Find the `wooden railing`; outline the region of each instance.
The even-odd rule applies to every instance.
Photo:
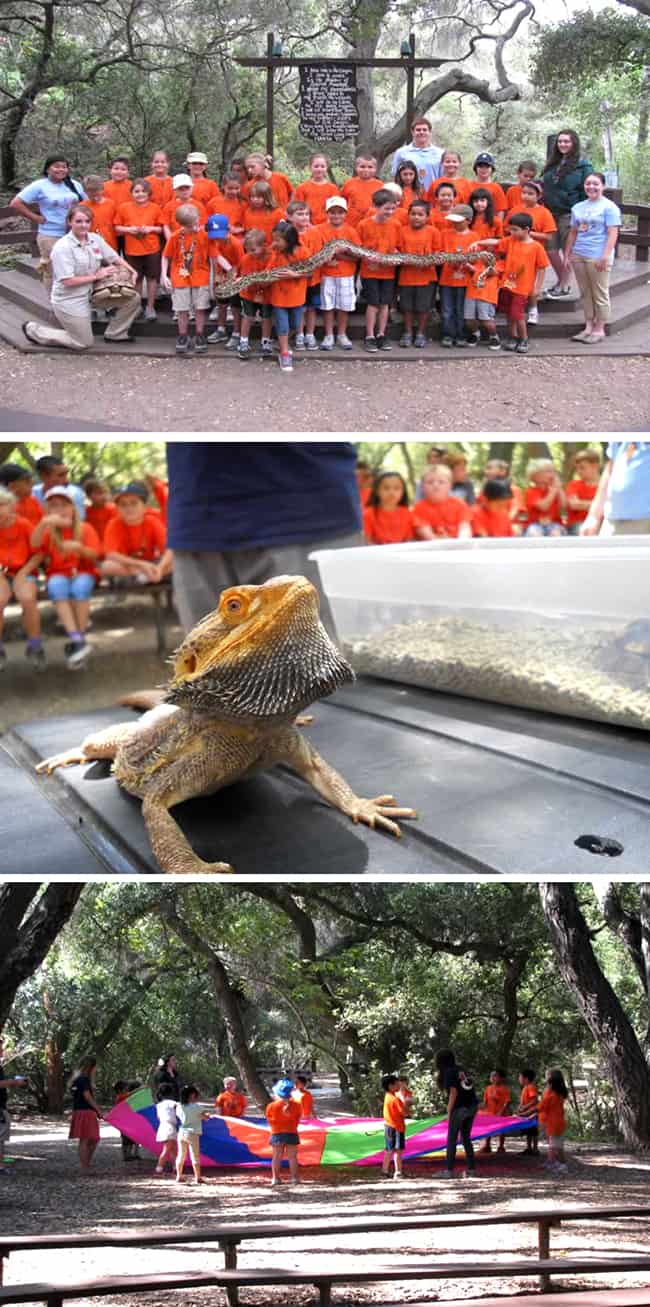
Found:
[[[36,257],[39,253],[36,241],[37,226],[27,221],[13,208],[8,206],[0,208],[0,223],[6,219],[18,219],[22,224],[20,228],[9,230],[0,230],[0,246],[23,245],[28,245],[31,254]]]
[[[624,217],[628,215],[635,216],[637,220],[636,229],[621,228],[618,245],[634,245],[636,249],[636,260],[643,263],[648,263],[648,253],[650,246],[650,205],[638,204],[626,204],[623,200],[623,194],[621,188],[613,188],[605,190],[605,195],[618,205]]]

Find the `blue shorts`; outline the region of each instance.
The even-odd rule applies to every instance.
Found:
[[[384,1134],[385,1150],[389,1152],[399,1151],[403,1151],[405,1147],[405,1132],[398,1131],[397,1129],[388,1125],[384,1125]]]
[[[307,292],[306,307],[320,309],[321,307],[320,282],[319,284],[308,287]]]
[[[271,1146],[282,1146],[280,1145],[297,1146],[299,1143],[299,1137],[297,1133],[289,1132],[277,1132],[271,1134],[270,1139]]]
[[[273,321],[277,335],[288,335],[290,331],[300,332],[302,325],[302,321],[305,305],[301,306],[294,306],[287,308],[283,306],[273,306]]]
[[[96,579],[94,575],[84,572],[71,577],[60,574],[53,574],[47,578],[47,589],[48,597],[54,601],[68,600],[72,599],[82,601],[88,600],[95,589]]]

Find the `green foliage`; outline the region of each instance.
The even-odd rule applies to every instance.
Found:
[[[619,77],[633,72],[640,73],[650,61],[650,25],[641,18],[610,9],[600,11],[582,10],[561,23],[543,28],[533,43],[531,58],[531,75],[536,86],[543,91],[564,94],[575,82],[577,77],[582,85],[614,73]]]

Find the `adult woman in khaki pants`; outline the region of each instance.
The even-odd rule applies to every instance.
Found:
[[[59,324],[58,328],[36,321],[25,322],[22,329],[27,339],[34,344],[59,346],[75,350],[92,348],[93,340],[90,296],[94,288],[113,275],[113,267],[117,266],[135,279],[135,274],[129,266],[103,238],[91,230],[91,214],[82,204],[70,209],[68,216],[69,233],[57,242],[50,253],[54,281],[51,296],[52,308]],[[131,298],[122,300],[111,318],[104,334],[104,340],[110,342],[131,341],[130,327],[140,311],[140,298],[136,294]]]
[[[615,248],[621,227],[621,211],[613,202],[604,196],[605,179],[601,173],[591,173],[585,178],[584,187],[587,199],[573,206],[571,212],[571,226],[565,249],[566,264],[573,269],[584,305],[585,328],[572,338],[588,345],[600,343],[605,337],[605,326],[610,317],[609,283]]]

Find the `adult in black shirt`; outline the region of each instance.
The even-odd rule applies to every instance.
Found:
[[[457,1064],[454,1054],[451,1050],[441,1050],[436,1056],[436,1063],[438,1074],[437,1080],[439,1088],[448,1095],[447,1105],[448,1125],[446,1156],[446,1171],[442,1173],[444,1178],[452,1178],[459,1134],[465,1151],[467,1175],[474,1175],[476,1170],[474,1149],[471,1138],[471,1130],[478,1108],[478,1100],[472,1079],[464,1069]]]
[[[170,1091],[169,1097],[173,1097],[176,1101],[180,1101],[181,1082],[178,1073],[175,1056],[171,1053],[159,1057],[154,1078],[154,1090],[157,1091],[163,1083]]]

